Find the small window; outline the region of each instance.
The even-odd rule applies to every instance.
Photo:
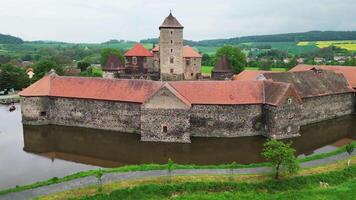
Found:
[[[170,31],[170,34],[173,35],[173,31]]]
[[[191,77],[195,76],[194,75],[194,73],[191,73]]]
[[[292,98],[288,98],[288,104],[292,104]]]
[[[170,59],[170,63],[173,64],[174,62],[174,57],[171,57]]]
[[[173,44],[173,40],[171,40],[170,43]]]
[[[170,69],[170,73],[173,74],[174,73],[174,69]]]
[[[132,57],[132,62],[135,66],[137,63],[137,57]]]
[[[170,52],[173,53],[173,49],[170,49]]]
[[[167,126],[162,126],[162,131],[163,133],[167,133],[168,131],[168,130]]]
[[[290,133],[292,129],[290,125],[289,127],[288,125],[287,132]]]
[[[190,61],[189,57],[187,60],[186,58],[186,66],[190,66],[191,61]]]
[[[46,111],[42,111],[41,113],[40,111],[40,116],[42,117],[46,116]]]

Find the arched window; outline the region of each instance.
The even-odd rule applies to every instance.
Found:
[[[170,43],[173,44],[173,40],[171,40]]]

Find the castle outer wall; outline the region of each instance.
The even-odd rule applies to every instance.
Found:
[[[28,125],[41,125],[50,124],[100,129],[111,130],[130,133],[139,133],[140,129],[140,114],[141,116],[140,104],[109,101],[88,100],[82,99],[61,98],[53,97],[27,97],[25,98],[21,97],[22,115],[22,123]]]

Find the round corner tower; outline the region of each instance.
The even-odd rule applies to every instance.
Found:
[[[159,46],[160,58],[160,62],[161,80],[184,80],[184,74],[183,51],[183,30],[184,28],[172,14],[171,12],[168,17],[166,17],[163,23],[159,28],[160,32]]]

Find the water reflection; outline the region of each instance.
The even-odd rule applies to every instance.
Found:
[[[261,137],[223,138],[192,138],[192,144],[153,143],[147,142],[141,142],[138,135],[126,134],[117,132],[100,130],[49,125],[51,126],[23,126],[24,140],[24,151],[34,153],[52,159],[59,159],[86,164],[104,167],[114,167],[131,164],[154,163],[166,163],[169,157],[176,162],[184,164],[217,164],[230,163],[234,161],[245,164],[264,161],[260,154],[263,144],[266,139]],[[318,150],[332,149],[356,139],[356,116],[345,117],[311,125],[302,127],[301,132],[302,136],[292,140],[297,151],[298,155],[309,155],[314,153]]]

